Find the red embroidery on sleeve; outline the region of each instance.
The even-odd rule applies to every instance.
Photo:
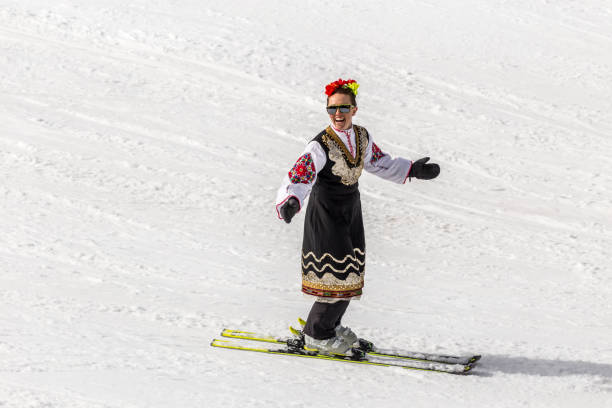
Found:
[[[373,143],[372,146],[372,154],[370,162],[372,164],[376,163],[379,160],[385,155],[375,143]]]
[[[298,159],[293,168],[288,172],[289,179],[292,184],[296,184],[300,183],[307,184],[311,182],[316,177],[316,173],[313,161],[310,153],[306,153]]]

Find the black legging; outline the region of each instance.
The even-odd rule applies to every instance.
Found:
[[[313,302],[314,303],[309,313],[306,324],[303,331],[307,335],[319,340],[331,338],[335,336],[336,334],[334,330],[340,324],[342,316],[343,316],[350,302],[346,300],[342,300],[334,303]]]

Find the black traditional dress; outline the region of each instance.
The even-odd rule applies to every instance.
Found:
[[[355,126],[355,157],[330,127],[313,139],[322,146],[327,158],[325,166],[319,171],[317,179],[311,191],[305,219],[302,252],[302,291],[307,294],[325,298],[344,299],[360,296],[364,285],[365,259],[366,251],[358,180],[363,170],[366,149],[368,145],[368,134],[364,128]]]
[[[364,280],[366,251],[358,179],[364,169],[385,179],[399,183],[405,183],[412,161],[401,158],[394,158],[384,153],[376,146],[365,128],[356,126],[344,131],[336,131],[330,126],[315,137],[308,145],[305,151],[285,178],[277,196],[277,213],[280,207],[291,197],[297,198],[301,206],[309,195],[304,225],[301,266],[303,293],[317,297],[317,301],[330,302],[344,299],[348,300],[361,297]]]

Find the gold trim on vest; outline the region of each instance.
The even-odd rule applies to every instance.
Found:
[[[367,146],[367,138],[365,135],[365,129],[357,126],[353,127],[356,137],[356,157],[352,156],[344,144],[331,127],[326,128],[326,133],[321,137],[329,150],[329,158],[334,164],[331,169],[333,174],[341,178],[341,183],[348,186],[356,184],[362,172],[364,164],[365,153]]]

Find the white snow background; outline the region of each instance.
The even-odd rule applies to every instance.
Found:
[[[612,407],[612,276],[612,2],[601,0],[533,0],[245,1],[84,1],[1,0],[0,17],[0,407],[122,407]],[[366,126],[385,152],[413,159],[429,156],[443,168],[439,179],[395,185],[365,173],[360,181],[368,252],[364,299],[352,303],[343,322],[376,344],[431,352],[484,354],[480,366],[468,377],[265,355],[209,347],[224,326],[285,335],[298,316],[306,317],[311,303],[301,295],[299,264],[303,214],[289,225],[275,218],[274,197],[280,182],[311,138],[327,125],[323,86],[339,77],[356,79],[361,85],[356,123]]]

